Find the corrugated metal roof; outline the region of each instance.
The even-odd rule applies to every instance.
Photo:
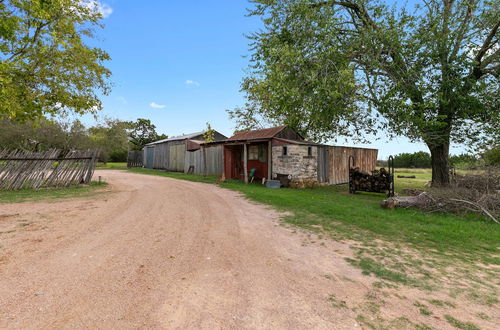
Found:
[[[201,132],[194,133],[182,135],[165,139],[149,143],[145,145],[153,145],[166,142],[175,141],[181,140],[190,139],[203,134],[205,133],[205,131],[201,131]]]
[[[197,150],[201,148],[200,145],[204,143],[204,141],[202,140],[187,140],[186,146],[186,150],[190,151]]]
[[[287,127],[287,125],[281,125],[283,126],[279,126],[265,129],[246,131],[238,133],[231,137],[226,140],[227,141],[251,140],[258,139],[268,139],[272,138],[277,134]]]
[[[299,145],[318,146],[327,146],[323,144],[310,141],[301,141],[279,138],[274,139],[280,141],[287,143]]]

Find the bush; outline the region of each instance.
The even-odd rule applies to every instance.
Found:
[[[462,154],[458,155],[453,155],[449,157],[451,167],[453,168],[466,170],[469,169],[473,169],[479,166],[478,160],[475,155],[465,154]]]
[[[120,151],[113,151],[109,153],[109,161],[112,162],[127,162],[127,158],[128,152],[127,150],[122,150]]]
[[[500,167],[500,145],[498,145],[486,151],[482,154],[482,157],[487,165],[492,166]]]

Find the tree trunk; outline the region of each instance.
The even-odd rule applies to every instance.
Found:
[[[449,142],[444,142],[440,144],[436,144],[428,145],[431,153],[432,177],[432,184],[437,187],[444,186],[448,186],[450,183],[450,175],[449,152]]]

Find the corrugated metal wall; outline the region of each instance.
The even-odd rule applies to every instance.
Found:
[[[218,146],[207,147],[204,152],[206,156],[207,175],[223,175],[223,145],[216,145]],[[205,174],[204,170],[203,149],[194,151],[186,151],[185,156],[184,173],[188,172],[190,166],[194,166],[194,174]]]
[[[156,169],[166,169],[167,167],[168,158],[169,152],[168,145],[165,143],[161,144],[156,144],[155,147],[154,163],[153,167]]]
[[[348,161],[351,154],[354,158],[354,166],[359,167],[361,171],[369,173],[376,168],[376,165],[378,153],[378,149],[370,149],[346,147],[341,147],[333,146],[328,148],[328,159],[329,175],[328,182],[331,184],[337,184],[348,183],[349,179],[349,168]]]
[[[200,148],[199,150],[193,151],[187,151],[185,154],[185,158],[184,173],[188,173],[189,167],[194,165],[194,169],[193,173],[196,174],[203,174],[203,164],[202,151]]]
[[[223,161],[223,148],[222,144],[217,146],[213,146],[205,149],[206,161],[207,175],[222,175],[224,166]]]
[[[182,172],[184,171],[184,165],[186,148],[185,144],[179,144],[175,145],[170,145],[169,154],[169,159],[168,168],[167,168],[169,171]]]

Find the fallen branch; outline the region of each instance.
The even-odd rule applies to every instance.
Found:
[[[460,202],[468,204],[473,206],[480,210],[482,212],[493,220],[495,223],[500,224],[500,223],[493,215],[480,205],[466,200],[456,199],[449,199],[452,201]]]

